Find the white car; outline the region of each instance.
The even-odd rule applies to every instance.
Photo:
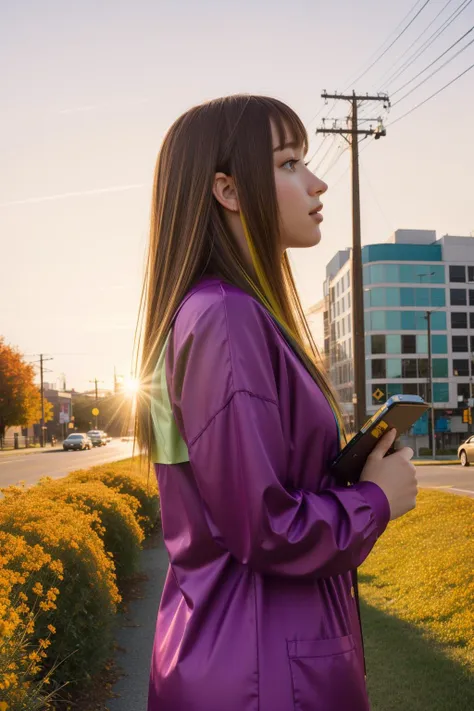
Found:
[[[462,466],[469,466],[470,462],[474,461],[474,436],[470,436],[467,440],[460,445],[458,449],[458,458],[460,459]]]
[[[79,450],[92,449],[93,444],[87,434],[83,433],[71,433],[63,442],[63,451],[74,450]]]

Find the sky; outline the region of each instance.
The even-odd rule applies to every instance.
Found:
[[[0,0],[0,334],[32,363],[40,353],[48,354],[44,379],[52,384],[65,377],[67,389],[90,390],[96,377],[101,388],[112,388],[114,372],[129,377],[148,231],[154,165],[163,136],[175,119],[191,106],[219,96],[243,92],[276,96],[297,111],[311,134],[310,155],[318,151],[310,166],[327,182],[321,244],[306,250],[290,250],[290,258],[305,309],[322,298],[326,264],[337,251],[352,245],[350,155],[343,137],[323,138],[315,133],[324,117],[345,119],[350,104],[342,101],[325,105],[320,93],[353,90],[361,94],[387,90],[394,103],[474,38],[472,31],[439,62],[403,90],[395,92],[474,26],[474,3],[464,0],[465,12],[398,78],[390,77],[463,2],[451,0],[414,1],[289,0],[100,0]],[[474,44],[387,113],[374,103],[361,112],[369,119],[383,115],[388,136],[360,143],[362,244],[383,242],[398,228],[436,229],[437,234],[474,235],[472,118],[474,111],[474,69],[410,115],[395,121],[474,63]],[[420,9],[420,14],[390,49],[390,44]],[[420,41],[406,52],[423,31]]]

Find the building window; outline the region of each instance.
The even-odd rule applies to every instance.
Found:
[[[434,288],[430,290],[431,292],[431,306],[435,306],[437,307],[446,305],[445,296],[445,289]]]
[[[397,354],[401,353],[401,335],[390,334],[390,335],[385,336],[386,340],[386,352],[388,353]]]
[[[430,300],[431,289],[425,288],[416,288],[415,291],[415,306],[429,306],[431,299]]]
[[[469,313],[469,318],[470,328],[474,328],[474,313],[472,312]]]
[[[468,271],[468,281],[470,282],[474,282],[474,266],[469,266],[467,267]]]
[[[432,348],[432,354],[447,354],[448,350],[447,345],[447,336],[440,334],[435,334],[431,336]]]
[[[474,290],[470,289],[469,290],[469,305],[472,306],[474,305]]]
[[[401,339],[402,347],[402,353],[416,353],[416,335],[402,335]]]
[[[468,336],[452,336],[452,352],[468,352]]]
[[[444,377],[448,377],[448,360],[444,358],[436,358],[432,360],[432,370],[434,378]]]
[[[470,352],[473,353],[474,353],[474,336],[470,336]]]
[[[429,372],[428,359],[426,358],[422,358],[418,359],[418,378],[425,378],[429,377]],[[446,378],[447,376],[447,371],[446,373]]]
[[[402,378],[417,378],[417,359],[402,359]]]
[[[449,266],[449,274],[450,282],[466,283],[465,266]]]
[[[457,386],[457,399],[459,403],[461,397],[462,400],[467,400],[470,396],[470,387],[469,383],[458,383]]]
[[[386,352],[385,347],[386,347],[385,342],[385,335],[371,335],[371,350],[372,354],[378,354]]]
[[[419,384],[417,383],[403,383],[402,388],[403,386],[403,394],[416,395],[418,394],[419,388]]]
[[[464,312],[451,312],[451,325],[452,329],[463,329],[467,328],[467,314]]]
[[[450,289],[450,304],[453,306],[463,306],[467,304],[466,295],[466,289]]]
[[[446,330],[446,311],[434,311],[431,316],[431,325],[433,330]],[[416,312],[419,319],[417,326],[417,330],[425,330],[427,326],[427,320],[425,316],[420,312]]]
[[[387,378],[394,379],[402,377],[402,362],[400,358],[397,359],[393,358],[388,358],[386,361]]]
[[[416,352],[419,354],[424,354],[428,352],[428,339],[427,334],[418,334],[420,335],[416,335],[416,348],[417,348]]]
[[[454,282],[458,282],[464,284],[466,281],[466,267],[462,266],[449,266],[449,281]]]
[[[444,382],[442,383],[433,383],[433,402],[449,402],[449,382]]]
[[[469,376],[469,359],[453,359],[453,376]]]
[[[372,359],[372,379],[385,378],[386,376],[386,363],[385,359]]]

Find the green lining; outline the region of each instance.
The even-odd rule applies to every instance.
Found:
[[[151,386],[151,412],[153,432],[152,457],[153,463],[166,464],[175,464],[189,462],[189,455],[187,446],[180,434],[173,415],[167,385],[165,358],[167,347],[171,333],[167,337],[153,372]]]

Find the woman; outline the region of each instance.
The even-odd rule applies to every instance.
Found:
[[[356,593],[356,568],[363,562],[390,521],[415,507],[417,489],[411,449],[406,448],[383,458],[397,434],[393,430],[382,439],[367,463],[360,483],[337,487],[329,472],[344,433],[341,412],[322,367],[299,302],[286,250],[314,246],[320,241],[321,198],[328,186],[310,172],[303,161],[309,140],[301,121],[289,107],[272,98],[240,95],[223,98],[193,108],[178,119],[166,135],[157,161],[146,283],[145,314],[140,371],[145,396],[139,401],[137,423],[138,442],[154,463],[160,491],[163,533],[170,563],[159,609],[150,675],[148,711],[366,711],[369,707],[365,682],[363,650]]]

